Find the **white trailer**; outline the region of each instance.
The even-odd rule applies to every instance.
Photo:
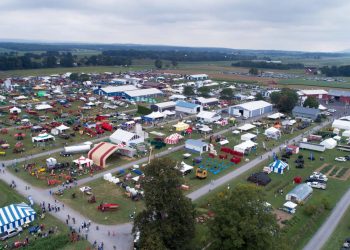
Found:
[[[80,145],[70,146],[64,147],[62,154],[73,154],[82,153],[90,151],[92,143],[85,143]]]
[[[305,142],[300,142],[299,144],[299,148],[304,149],[306,149],[320,152],[324,152],[326,149],[327,148],[323,145],[311,143]]]

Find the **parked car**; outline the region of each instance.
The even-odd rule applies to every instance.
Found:
[[[328,181],[328,180],[327,176],[321,173],[317,172],[313,172],[313,174],[309,177],[311,178],[315,178],[313,179]]]
[[[325,190],[326,188],[326,183],[318,182],[307,182],[308,185],[313,188]]]
[[[34,226],[33,226],[29,228],[29,232],[30,234],[34,234],[38,232],[39,232],[40,228],[40,226],[38,225]]]
[[[314,178],[309,178],[305,180],[306,184],[308,182],[313,182],[326,183],[326,181]]]
[[[345,239],[345,240],[343,244],[342,249],[350,249],[350,238],[349,238]]]
[[[348,160],[344,157],[337,157],[336,156],[335,161],[343,162],[346,162]]]
[[[7,230],[9,231],[6,231],[1,234],[0,235],[0,240],[2,240],[3,241],[8,239],[17,235],[23,231],[22,227],[16,227],[18,228]]]

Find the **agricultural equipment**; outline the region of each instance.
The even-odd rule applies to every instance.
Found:
[[[106,203],[102,203],[96,208],[99,210],[103,212],[106,211],[111,211],[115,210],[119,208],[119,204]]]
[[[196,177],[199,179],[203,179],[207,178],[207,170],[201,168],[197,168],[196,171]]]

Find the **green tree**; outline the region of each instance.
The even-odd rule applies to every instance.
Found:
[[[272,92],[270,98],[271,98],[271,102],[276,105],[280,112],[283,112],[290,113],[297,103],[299,98],[298,95],[295,90],[287,88],[283,88],[280,92]]]
[[[69,77],[71,81],[78,81],[79,79],[79,74],[77,73],[71,73]]]
[[[254,75],[258,75],[259,73],[258,69],[256,68],[250,68],[249,73],[249,74]]]
[[[90,80],[90,76],[86,74],[82,74],[79,76],[79,80],[82,82]]]
[[[304,107],[314,108],[318,108],[319,104],[318,100],[314,97],[307,97],[303,104]]]
[[[198,87],[198,92],[201,96],[205,97],[209,97],[210,91],[211,91],[209,87],[204,86],[199,88]]]
[[[187,96],[192,96],[196,93],[194,93],[194,88],[191,86],[185,86],[183,90],[183,94]]]
[[[171,63],[173,67],[177,67],[178,66],[178,62],[176,60],[172,60]]]
[[[154,62],[156,68],[159,69],[161,69],[163,65],[163,62],[159,59],[155,60],[155,64]]]
[[[67,53],[62,55],[61,62],[61,66],[64,67],[73,67],[74,65],[74,60],[73,55],[69,52]]]
[[[233,92],[232,88],[224,88],[220,93],[220,98],[226,100],[231,100],[233,97]]]
[[[215,215],[213,220],[209,222],[209,229],[212,240],[211,249],[229,250],[234,249],[244,250],[248,249],[252,250],[269,249],[286,249],[281,247],[282,242],[279,227],[275,217],[270,210],[266,207],[262,190],[256,186],[245,184],[241,184],[231,190],[224,191],[216,197],[212,205],[212,209]]]
[[[255,95],[255,99],[258,100],[264,100],[264,99],[263,95],[259,92]]]
[[[153,112],[152,111],[150,108],[140,105],[138,105],[137,108],[137,113],[141,115],[147,115]]]
[[[194,207],[190,199],[185,196],[179,187],[182,185],[182,176],[179,170],[175,168],[176,162],[168,158],[156,158],[144,170],[145,176],[140,183],[143,186],[145,195],[145,210],[135,217],[133,232],[140,231],[140,237],[139,245],[141,249],[186,249],[186,247],[194,236],[195,225],[194,222]]]

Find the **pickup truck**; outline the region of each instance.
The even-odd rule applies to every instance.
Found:
[[[326,189],[326,185],[325,183],[317,182],[307,182],[308,185],[313,188],[325,190]]]

